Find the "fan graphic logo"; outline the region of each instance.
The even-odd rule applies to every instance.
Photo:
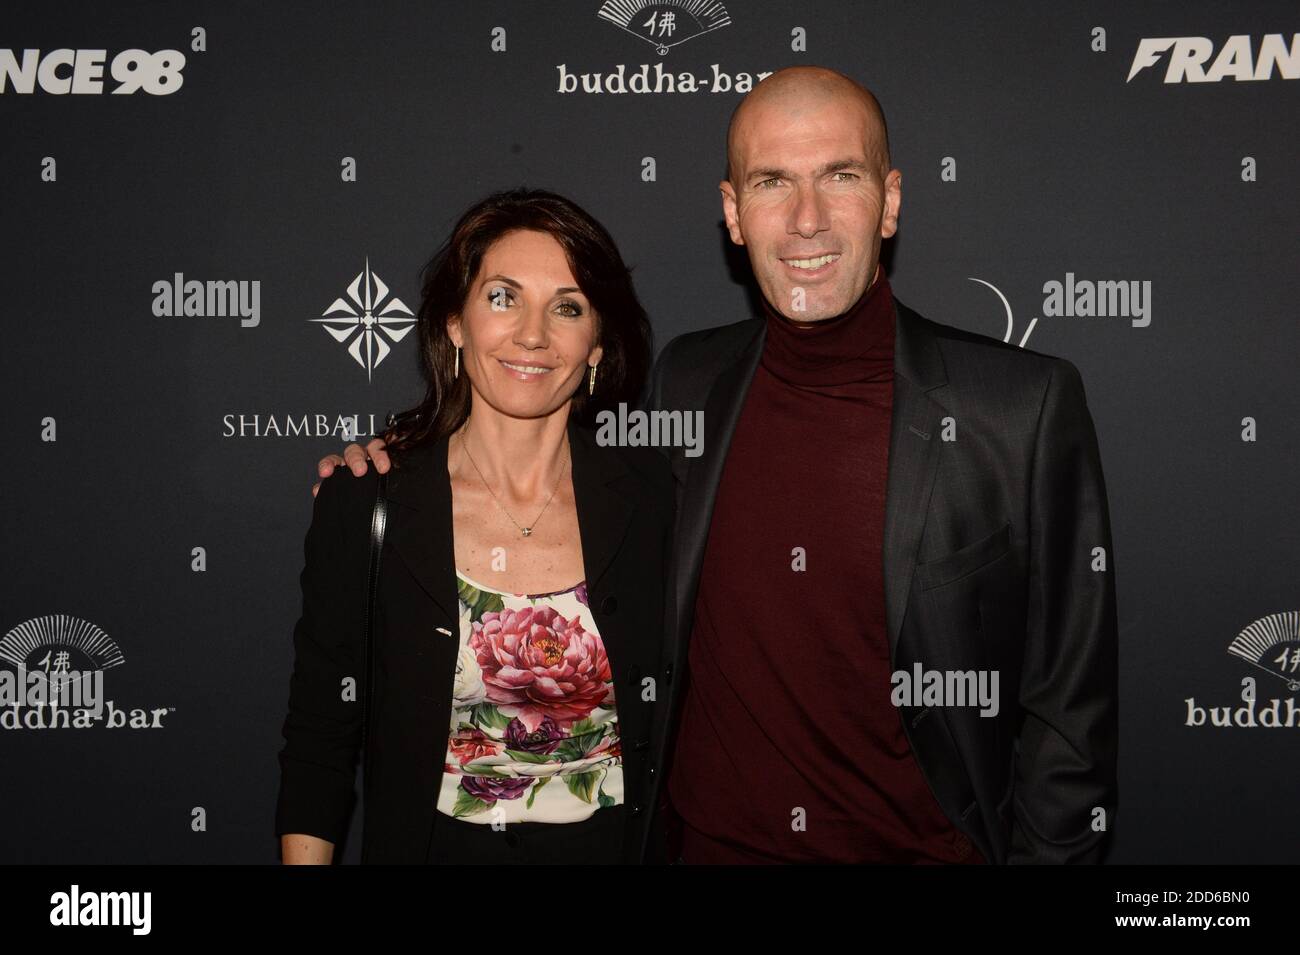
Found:
[[[597,16],[653,46],[659,55],[666,55],[672,47],[731,24],[730,18],[723,4],[714,0],[667,0],[663,2],[620,0],[608,0],[600,9]]]
[[[109,729],[161,729],[163,717],[174,711],[174,707],[125,709],[103,695],[104,672],[126,662],[117,643],[96,625],[74,617],[60,614],[27,620],[12,629],[0,640],[0,660],[14,668],[0,667],[0,730],[83,729],[99,726]]]
[[[374,370],[391,352],[390,343],[400,342],[416,324],[416,317],[398,297],[389,297],[389,288],[370,268],[367,256],[364,268],[347,287],[346,296],[337,298],[323,313],[323,317],[309,320],[321,324],[335,340],[348,345],[347,351],[367,373],[368,380],[372,379]]]
[[[1270,677],[1266,684],[1276,686],[1274,680],[1283,682],[1288,693],[1300,692],[1300,611],[1289,611],[1270,615],[1255,621],[1242,630],[1229,646],[1228,652]],[[1186,726],[1290,728],[1300,727],[1300,710],[1293,695],[1282,699],[1274,697],[1266,702],[1257,699],[1255,678],[1250,676],[1243,679],[1242,706],[1207,707],[1197,704],[1194,698],[1187,698]]]
[[[1275,678],[1284,681],[1289,692],[1300,691],[1300,611],[1270,615],[1253,622],[1233,640],[1228,652]]]

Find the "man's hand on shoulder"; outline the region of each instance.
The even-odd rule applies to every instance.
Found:
[[[377,470],[381,474],[387,473],[391,462],[385,450],[385,443],[381,438],[375,437],[364,448],[355,442],[347,445],[342,455],[334,454],[327,455],[318,462],[318,475],[322,480],[332,475],[337,466],[346,465],[354,476],[365,476],[368,468],[367,459],[373,461]],[[316,496],[321,485],[319,481],[312,486],[312,496]]]

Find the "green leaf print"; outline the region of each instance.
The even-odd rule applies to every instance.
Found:
[[[504,608],[504,602],[499,594],[481,591],[469,584],[458,578],[457,586],[459,599],[469,611],[471,623],[481,621],[483,614],[487,612],[501,612]]]
[[[608,808],[614,806],[616,802],[613,798],[604,793],[603,788],[599,791],[598,798],[598,803],[601,808]]]
[[[546,763],[556,761],[552,755],[527,752],[509,749],[505,749],[505,754],[518,761],[530,763]]]
[[[496,778],[510,778],[509,774],[503,773],[499,771],[489,764],[479,765],[471,762],[462,766],[463,774],[468,775]]]
[[[479,813],[489,809],[496,803],[485,801],[462,789],[458,790],[452,813],[453,817],[458,818]]]
[[[601,774],[597,771],[562,776],[569,790],[582,801],[590,803]]]
[[[460,602],[467,608],[473,608],[482,595],[479,590],[458,577],[457,582],[457,589]]]
[[[569,762],[582,759],[586,754],[581,740],[569,738],[561,741],[553,752],[553,756],[560,762]]]
[[[581,750],[579,758],[588,754],[599,746],[604,737],[607,726],[602,724],[596,724],[587,717],[573,724],[571,731],[571,739]]]
[[[494,704],[483,703],[474,705],[469,711],[469,718],[470,722],[481,728],[488,728],[505,729],[508,725],[511,718],[502,714]]]
[[[553,778],[548,776],[540,778],[531,788],[529,796],[526,802],[526,808],[531,810],[536,794]]]

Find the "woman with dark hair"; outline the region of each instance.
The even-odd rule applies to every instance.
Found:
[[[589,427],[599,409],[638,400],[650,358],[650,328],[615,243],[597,221],[569,200],[544,191],[516,190],[492,195],[467,211],[425,271],[417,328],[427,392],[420,405],[394,418],[383,437],[389,455],[387,528],[379,567],[372,697],[364,778],[363,862],[639,862],[647,840],[652,769],[649,746],[658,724],[654,678],[661,664],[664,577],[673,515],[673,484],[666,459],[652,448],[600,447]],[[297,626],[276,825],[285,862],[329,862],[347,827],[361,742],[362,650],[369,534],[378,476],[373,468],[360,480],[341,470],[320,483],[305,546],[303,612]]]

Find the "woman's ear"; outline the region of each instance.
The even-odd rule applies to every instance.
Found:
[[[455,347],[459,348],[463,347],[463,340],[461,332],[461,319],[459,315],[453,315],[447,318],[446,327],[448,335]]]

